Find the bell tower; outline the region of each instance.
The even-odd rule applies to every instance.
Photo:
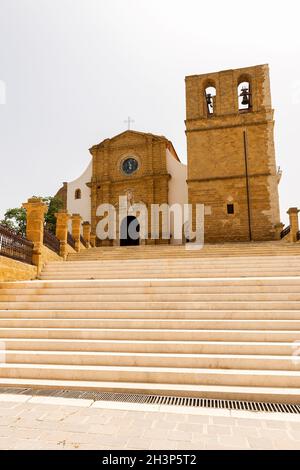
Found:
[[[252,67],[186,77],[186,126],[188,165],[188,196],[190,204],[205,203],[205,241],[211,243],[237,241],[261,241],[278,239],[281,229],[279,207],[278,185],[280,177],[276,167],[274,143],[274,112],[272,108],[268,64]]]

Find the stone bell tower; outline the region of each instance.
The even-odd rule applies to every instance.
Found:
[[[278,239],[281,228],[280,221],[278,187],[280,177],[276,166],[273,131],[274,125],[268,65],[252,67],[186,77],[186,126],[188,161],[188,196],[190,204],[205,203],[205,242],[258,241]]]

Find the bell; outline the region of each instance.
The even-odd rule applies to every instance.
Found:
[[[250,104],[250,94],[248,88],[243,88],[240,95],[243,98],[241,104],[247,106],[251,105]]]
[[[213,105],[212,96],[209,92],[207,95],[206,93],[206,98],[207,104],[208,106],[212,106]]]

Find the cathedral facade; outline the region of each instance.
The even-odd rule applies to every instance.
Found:
[[[104,203],[113,205],[118,210],[119,196],[126,196],[131,203],[143,203],[148,209],[153,204],[205,205],[204,236],[205,243],[214,243],[238,241],[262,241],[279,239],[282,226],[280,220],[278,186],[281,177],[276,165],[273,130],[274,122],[270,88],[269,69],[267,65],[252,67],[186,77],[186,112],[187,166],[181,162],[171,142],[163,136],[128,130],[110,139],[106,139],[90,149],[92,159],[85,172],[77,179],[64,185],[59,192],[69,213],[79,213],[83,220],[91,223],[91,231],[95,234],[98,221],[97,207]],[[151,217],[149,217],[149,234],[145,244],[175,243],[172,231],[169,241],[162,237],[163,226],[158,239],[152,239],[150,231]],[[97,241],[97,244],[120,244],[120,232],[115,240]]]

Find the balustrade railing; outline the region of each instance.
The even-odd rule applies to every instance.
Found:
[[[291,227],[289,226],[287,227],[283,230],[282,231],[280,236],[281,238],[282,239],[290,233],[291,229]]]
[[[15,233],[7,227],[0,225],[0,255],[30,264],[32,264],[33,243],[25,238]]]
[[[44,231],[43,244],[53,251],[58,254],[60,253],[60,242],[54,234],[50,232],[45,228],[44,227]]]
[[[67,242],[74,250],[75,248],[75,241],[73,237],[70,232],[68,232],[67,238]]]

